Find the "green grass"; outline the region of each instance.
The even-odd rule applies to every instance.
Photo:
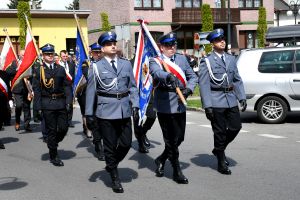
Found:
[[[189,99],[191,100],[187,99],[187,105],[190,107],[201,108],[202,106],[200,99],[200,96],[199,99]]]
[[[192,98],[193,97],[195,97],[200,96],[199,92],[199,88],[198,83],[193,92]]]

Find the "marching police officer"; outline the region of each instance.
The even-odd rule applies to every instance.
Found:
[[[38,110],[43,112],[43,117],[45,121],[45,124],[48,135],[47,145],[49,149],[50,161],[54,166],[64,166],[64,163],[60,159],[57,151],[58,143],[62,141],[66,134],[68,130],[68,116],[67,111],[71,110],[72,97],[72,93],[70,84],[66,76],[66,72],[64,68],[54,62],[54,46],[51,44],[45,44],[41,49],[43,57],[43,65],[36,71],[35,76],[33,80],[33,86],[34,90],[35,98],[34,97],[36,107]]]
[[[235,57],[224,52],[226,45],[223,29],[216,29],[209,34],[206,39],[213,45],[213,52],[207,57],[201,60],[199,81],[202,104],[205,110],[206,116],[211,122],[213,133],[214,131],[214,148],[212,152],[217,158],[218,162],[218,170],[220,173],[228,175],[232,173],[228,167],[229,163],[225,155],[225,150],[229,143],[232,142],[239,132],[241,128],[241,123],[238,102],[239,101],[242,108],[242,113],[246,108],[246,98],[243,83],[238,71]]]
[[[131,146],[132,137],[131,116],[133,111],[133,118],[138,118],[139,102],[138,97],[138,93],[131,65],[129,61],[117,57],[116,34],[113,32],[105,32],[99,37],[98,42],[102,47],[102,51],[104,56],[100,61],[93,63],[89,70],[87,87],[86,92],[86,108],[85,113],[87,120],[87,125],[91,130],[95,129],[95,120],[94,115],[96,115],[97,124],[102,133],[104,145],[104,150],[106,165],[106,169],[110,174],[112,181],[112,188],[114,192],[119,193],[125,192],[124,191],[120,181],[117,168],[120,161],[122,161],[128,152]],[[97,100],[97,106],[94,110],[94,104]]]
[[[157,115],[163,134],[165,144],[165,148],[162,154],[155,159],[156,169],[156,176],[161,177],[164,175],[164,166],[167,159],[169,159],[173,168],[173,180],[180,184],[187,184],[188,180],[182,173],[179,162],[179,145],[184,141],[186,122],[186,109],[182,102],[178,98],[175,88],[178,87],[181,89],[184,96],[186,98],[191,95],[197,83],[197,77],[193,71],[184,55],[176,54],[176,34],[171,32],[171,33],[165,35],[160,38],[160,49],[165,59],[168,59],[178,65],[186,77],[187,81],[186,88],[173,74],[169,74],[167,80],[170,84],[165,84],[161,81],[155,90],[154,97],[154,106],[157,111]],[[150,67],[162,65],[154,59],[150,61]]]

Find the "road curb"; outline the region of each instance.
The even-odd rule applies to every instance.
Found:
[[[201,108],[193,107],[187,106],[187,110],[190,111],[194,111],[203,112],[205,111]]]

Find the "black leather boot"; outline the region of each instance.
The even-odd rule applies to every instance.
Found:
[[[227,158],[224,151],[224,157],[225,155],[224,160],[226,165],[229,166],[230,164],[228,160],[227,159]],[[213,156],[214,154],[217,158],[217,152],[216,151],[218,150],[214,149],[212,150]]]
[[[5,147],[2,141],[0,139],[0,149],[5,149]]]
[[[139,136],[137,139],[139,148],[138,149],[139,152],[142,153],[149,153],[149,151],[147,147],[146,147],[142,138],[144,138]]]
[[[188,184],[188,180],[183,174],[181,170],[180,165],[178,160],[173,160],[175,161],[171,161],[171,162],[173,169],[173,180],[179,184]]]
[[[109,172],[112,180],[112,190],[116,193],[123,193],[124,191],[122,185],[121,185],[118,173],[118,170],[117,169],[113,169]]]
[[[151,146],[149,139],[148,139],[146,134],[144,135],[143,135],[142,139],[145,146],[148,148]]]
[[[99,159],[97,160],[104,161],[105,161],[104,150],[103,146],[101,141],[97,142],[95,142],[95,147],[96,157]]]
[[[155,171],[157,177],[161,177],[164,176],[164,168],[166,159],[165,159],[160,156],[159,157],[155,159],[156,170]]]
[[[61,167],[59,166],[64,166],[64,164],[60,159],[57,154],[57,149],[50,149],[49,151],[50,159],[50,163],[51,163],[55,166]]]
[[[228,167],[225,162],[225,154],[223,150],[215,150],[218,161],[218,172],[220,172],[222,174],[229,175],[231,174],[231,170]]]

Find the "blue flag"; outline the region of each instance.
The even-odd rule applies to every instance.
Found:
[[[86,83],[86,80],[83,75],[82,70],[82,65],[88,58],[88,56],[86,52],[84,47],[83,40],[79,31],[77,27],[76,49],[76,73],[74,81],[73,90],[74,98],[76,94],[78,89]]]
[[[139,102],[140,108],[139,112],[140,116],[140,121],[139,123],[140,125],[145,117],[145,115],[149,101],[150,100],[153,87],[153,83],[149,68],[149,61],[150,57],[157,57],[157,48],[156,50],[153,44],[154,41],[151,35],[149,34],[142,28],[139,33],[138,41],[137,45],[136,54],[133,70],[134,75],[137,85],[138,90],[139,88]]]

